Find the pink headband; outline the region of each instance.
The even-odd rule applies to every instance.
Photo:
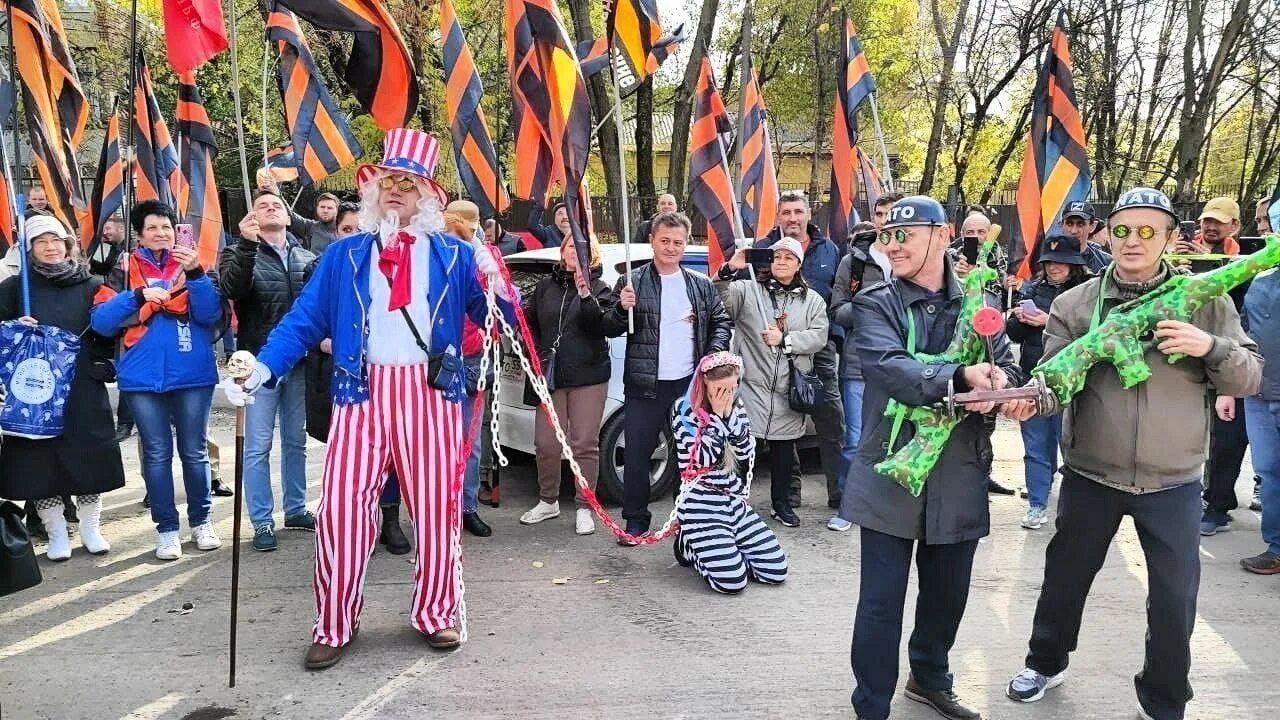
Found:
[[[699,372],[703,374],[719,367],[728,366],[733,366],[741,372],[743,369],[743,362],[741,357],[730,352],[726,351],[719,351],[703,357],[699,364]]]

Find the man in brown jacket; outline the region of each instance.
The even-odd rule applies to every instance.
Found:
[[[1262,371],[1255,343],[1245,334],[1231,299],[1223,295],[1194,315],[1191,322],[1161,321],[1144,359],[1153,372],[1148,381],[1125,390],[1113,366],[1100,364],[1089,371],[1086,386],[1067,408],[1041,407],[1048,415],[1065,409],[1062,443],[1064,463],[1055,534],[1046,551],[1045,575],[1032,629],[1026,667],[1009,682],[1008,697],[1031,703],[1064,681],[1069,653],[1076,648],[1085,600],[1123,516],[1132,516],[1148,567],[1146,663],[1135,679],[1140,717],[1158,720],[1181,720],[1192,692],[1188,682],[1190,647],[1200,575],[1199,555],[1200,481],[1210,421],[1210,392],[1244,397],[1256,393]],[[1044,334],[1045,358],[1049,358],[1097,325],[1115,306],[1145,294],[1167,280],[1171,272],[1161,255],[1178,239],[1178,220],[1167,197],[1157,189],[1137,188],[1122,195],[1108,219],[1115,262],[1098,277],[1060,295],[1053,304]],[[1164,356],[1176,353],[1186,357],[1171,366]]]

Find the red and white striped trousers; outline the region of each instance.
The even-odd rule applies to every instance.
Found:
[[[460,542],[460,477],[456,478],[463,434],[460,405],[446,400],[428,381],[428,365],[369,366],[370,397],[359,405],[334,405],[317,520],[317,548],[314,583],[317,612],[313,641],[335,647],[347,644],[360,621],[366,569],[376,541],[380,520],[379,500],[389,468],[394,466],[414,530],[417,550],[410,623],[425,634],[456,625],[461,593],[460,561],[455,553]]]

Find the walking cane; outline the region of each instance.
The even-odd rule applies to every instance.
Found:
[[[229,688],[235,688],[237,642],[238,591],[240,560],[240,543],[243,509],[243,478],[245,427],[245,406],[236,406],[236,425],[234,475],[232,565],[229,632]],[[241,352],[234,353],[228,360],[226,365],[229,377],[242,385],[252,372],[253,366],[251,355],[246,359]]]

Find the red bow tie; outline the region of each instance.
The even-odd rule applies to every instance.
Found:
[[[381,251],[378,261],[378,268],[391,283],[388,311],[396,311],[410,304],[412,295],[412,246],[415,241],[414,236],[409,233],[400,231],[394,240]]]

